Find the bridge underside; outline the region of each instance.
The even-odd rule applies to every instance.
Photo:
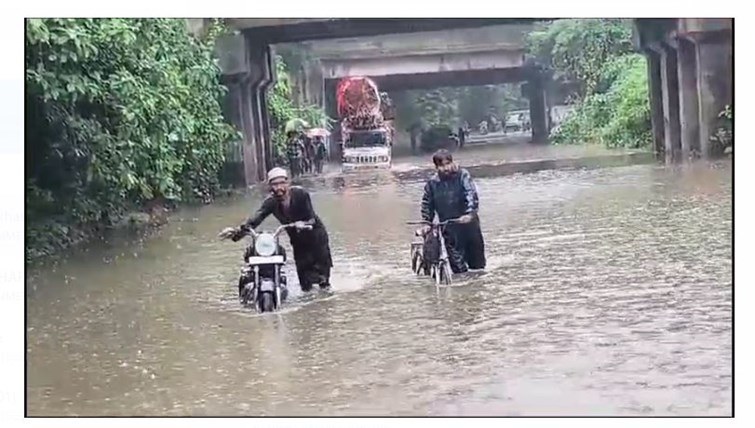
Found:
[[[219,43],[218,55],[225,81],[229,88],[228,101],[236,126],[242,130],[244,142],[242,146],[244,163],[245,182],[250,185],[264,179],[266,171],[274,165],[266,92],[275,82],[274,54],[270,45],[313,40],[336,39],[451,30],[458,29],[530,23],[547,20],[540,18],[449,18],[445,19],[409,18],[347,18],[277,19],[251,18],[247,19],[226,19],[231,27],[241,31],[241,35],[227,37]],[[442,84],[470,84],[476,84],[481,81],[500,81],[490,75],[484,77],[484,73],[459,73],[432,77]],[[384,79],[385,88],[420,87],[423,73],[430,71],[459,71],[441,67],[434,70],[409,70],[414,76],[403,80],[385,75]],[[522,64],[510,63],[506,66],[511,68]],[[512,81],[498,75],[497,79]],[[327,76],[323,75],[320,82]]]
[[[231,27],[241,30],[252,40],[257,40],[265,44],[271,44],[354,37],[361,37],[401,33],[409,33],[444,30],[459,28],[473,28],[486,26],[529,23],[548,20],[543,18],[348,18],[318,19],[277,19],[255,18],[251,19],[235,18],[227,20]]]

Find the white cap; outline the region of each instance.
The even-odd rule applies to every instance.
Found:
[[[271,169],[268,173],[267,178],[268,182],[270,182],[275,179],[280,178],[284,178],[288,179],[288,174],[286,170],[282,168],[278,167]]]

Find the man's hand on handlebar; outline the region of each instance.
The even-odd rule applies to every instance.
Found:
[[[218,236],[219,238],[224,239],[230,239],[235,242],[239,241],[245,235],[245,231],[240,227],[230,227],[223,229]]]
[[[228,227],[224,229],[217,236],[221,239],[230,239],[237,235],[239,231],[239,227]]]
[[[474,216],[471,214],[467,214],[459,217],[456,221],[456,223],[465,224],[470,223],[474,220]]]
[[[305,230],[312,229],[312,225],[309,224],[309,223],[302,221],[298,221],[294,223],[294,227],[298,230]]]

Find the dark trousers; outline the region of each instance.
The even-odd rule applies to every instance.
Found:
[[[315,283],[322,288],[330,286],[330,276],[332,265],[332,261],[331,252],[329,246],[329,238],[326,230],[317,228],[308,237],[301,239],[295,239],[291,240],[297,272],[297,274],[302,291],[310,291]]]
[[[454,273],[464,272],[468,269],[484,269],[486,265],[484,242],[480,226],[479,220],[476,220],[471,223],[465,224],[449,224],[444,231],[444,237],[451,267]]]

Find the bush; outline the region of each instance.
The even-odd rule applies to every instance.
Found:
[[[527,39],[528,51],[542,63],[552,68],[564,79],[581,83],[578,98],[597,93],[604,71],[604,65],[616,57],[633,52],[631,41],[631,28],[627,19],[563,19],[547,24],[543,30],[530,33]]]
[[[727,105],[724,110],[720,112],[718,116],[720,125],[716,129],[714,133],[709,139],[714,143],[714,150],[719,153],[724,153],[728,154],[733,153],[733,108],[729,105]]]
[[[567,117],[552,137],[555,144],[589,143],[600,144],[610,147],[639,148],[648,147],[652,140],[646,66],[645,59],[640,55],[632,54],[616,58],[604,66],[603,72],[597,79],[609,85],[608,92],[591,94],[578,104],[574,112]]]
[[[612,106],[609,122],[602,128],[601,137],[604,145],[608,147],[642,148],[649,147],[652,141],[651,120],[647,76],[647,67],[644,58],[640,55],[630,55],[628,60],[621,59],[616,62],[624,62],[627,66],[611,86],[607,94],[608,103]]]
[[[216,24],[202,41],[190,36],[184,19],[28,19],[26,23],[26,138],[27,218],[29,222],[28,249],[64,247],[73,230],[89,225],[110,223],[124,212],[152,200],[211,200],[218,186],[218,173],[223,163],[226,146],[237,134],[223,119],[220,102],[226,90],[219,82],[220,71],[212,55],[214,39],[223,30]],[[49,236],[55,236],[54,243],[42,242]]]

